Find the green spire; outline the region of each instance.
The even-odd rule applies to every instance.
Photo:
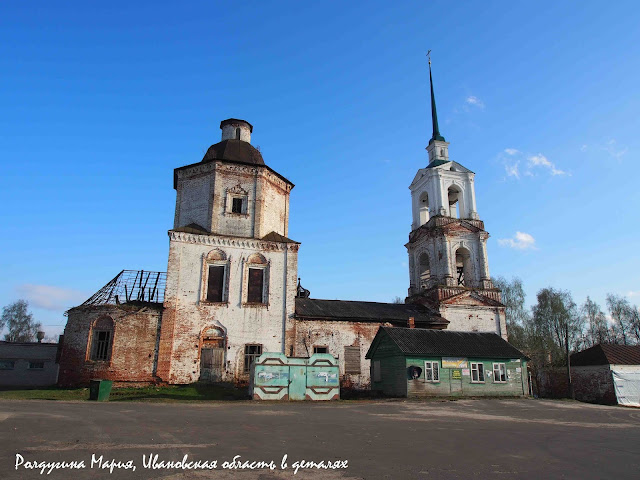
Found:
[[[438,125],[436,105],[433,84],[431,69],[431,62],[429,53],[428,52],[429,60],[429,72],[430,78],[431,100],[431,109],[432,117],[433,133],[429,143],[435,140],[441,141],[445,141],[444,137],[440,134]]]

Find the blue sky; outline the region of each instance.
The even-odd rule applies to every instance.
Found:
[[[297,184],[291,196],[290,237],[301,242],[299,273],[313,297],[383,301],[405,296],[408,283],[406,244],[411,222],[409,185],[416,171],[427,164],[426,146],[431,132],[426,51],[431,48],[441,132],[450,143],[450,157],[476,172],[477,207],[491,236],[488,249],[491,275],[521,276],[531,305],[539,288],[551,286],[570,290],[579,304],[589,295],[603,305],[606,292],[628,295],[635,304],[640,296],[639,207],[640,28],[638,2],[211,2],[32,2],[1,2],[0,11],[0,199],[3,233],[0,237],[0,306],[25,297],[50,336],[63,331],[65,309],[83,301],[124,268],[165,271],[174,209],[173,168],[199,161],[208,147],[220,139],[219,121],[234,116],[254,124],[253,145],[259,145],[267,164]]]

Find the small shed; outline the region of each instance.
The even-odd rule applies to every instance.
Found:
[[[460,332],[414,328],[380,327],[366,356],[371,362],[371,389],[393,396],[414,397],[443,396],[522,396],[528,394],[527,357],[495,333]]]
[[[58,379],[58,351],[59,343],[31,342],[10,342],[0,341],[0,387],[38,387],[55,385]]]
[[[617,345],[599,344],[571,355],[571,366],[572,382],[576,399],[582,401],[594,403],[615,404],[640,407],[640,345]]]

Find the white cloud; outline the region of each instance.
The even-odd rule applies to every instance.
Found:
[[[548,169],[552,176],[560,175],[570,175],[564,171],[559,169],[543,155],[540,153],[536,155],[532,155],[528,157],[529,167],[540,167]]]
[[[536,249],[535,240],[533,236],[527,233],[517,231],[514,237],[505,239],[498,239],[499,245],[520,250]]]
[[[467,97],[465,101],[467,104],[475,106],[482,109],[485,106],[482,100],[475,96],[472,95]]]
[[[640,290],[638,291],[630,291],[626,293],[626,296],[631,297],[640,297]]]
[[[77,290],[45,285],[24,284],[16,287],[17,292],[19,296],[24,298],[34,307],[55,311],[63,311],[71,307],[79,304],[88,298],[91,295]]]
[[[518,179],[520,178],[519,169],[519,162],[514,162],[516,163],[505,163],[505,170],[507,174],[507,176],[512,176]]]
[[[513,156],[519,153],[520,153],[519,150],[512,148],[507,148],[503,151],[508,155]]]
[[[609,153],[609,155],[615,159],[620,160],[628,151],[627,147],[620,149],[617,145],[617,141],[614,139],[610,139],[607,143],[606,147],[603,149]]]

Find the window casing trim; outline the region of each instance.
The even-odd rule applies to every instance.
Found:
[[[243,269],[242,296],[242,305],[245,307],[269,307],[269,295],[270,261],[265,260],[264,263],[258,263],[254,261],[246,260],[245,259]],[[252,269],[256,269],[263,270],[262,285],[262,302],[249,302],[249,291],[250,271]]]
[[[200,303],[206,305],[228,305],[229,301],[230,266],[231,260],[231,256],[223,260],[215,259],[208,259],[208,254],[204,254],[202,264],[201,288]],[[224,267],[223,277],[222,294],[222,301],[212,301],[207,298],[208,294],[209,268],[211,266]]]

